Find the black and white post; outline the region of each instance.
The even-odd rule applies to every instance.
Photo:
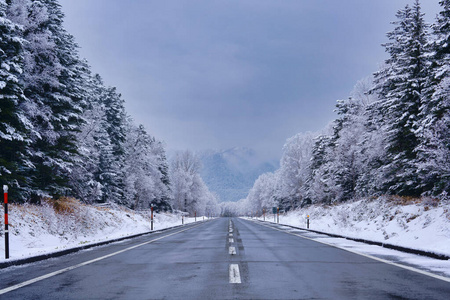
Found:
[[[8,187],[7,185],[3,185],[4,199],[4,203],[5,223],[5,259],[8,259],[9,257],[9,242],[8,217]]]

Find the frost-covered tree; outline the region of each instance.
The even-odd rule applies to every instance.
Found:
[[[419,146],[419,141],[417,133],[419,118],[419,109],[427,75],[427,53],[426,46],[428,39],[427,32],[428,26],[424,21],[419,1],[416,0],[412,8],[408,5],[403,9],[398,11],[396,15],[398,20],[392,23],[396,26],[394,30],[388,33],[389,42],[384,45],[390,56],[386,63],[386,68],[375,74],[376,88],[382,101],[379,107],[384,118],[387,144],[387,164],[380,171],[384,180],[380,191],[392,194],[407,195],[417,195],[421,193],[416,165],[416,151]]]
[[[69,176],[71,187],[75,196],[84,202],[91,203],[102,202],[104,197],[103,192],[102,178],[103,174],[100,167],[101,163],[107,160],[112,161],[112,148],[108,134],[106,131],[107,123],[105,113],[105,108],[101,100],[105,97],[106,89],[100,76],[97,75],[86,78],[85,86],[87,95],[86,100],[88,104],[84,111],[83,116],[84,122],[80,130],[77,134],[78,147],[80,155],[75,161],[75,163]],[[104,158],[109,156],[109,160]]]
[[[109,201],[114,203],[127,204],[124,197],[125,181],[124,167],[126,154],[125,149],[127,122],[127,117],[124,106],[124,101],[119,93],[118,94],[115,87],[107,87],[104,92],[101,100],[101,104],[104,108],[105,119],[102,125],[108,135],[109,147],[101,149],[99,174],[98,178],[103,188],[103,202]]]
[[[158,146],[158,142],[153,138],[149,136],[142,125],[135,127],[130,120],[128,127],[126,147],[125,167],[124,167],[126,199],[129,206],[135,208],[149,208],[151,204],[158,210],[166,210],[170,209],[169,198],[169,191],[168,187],[164,181],[166,180],[165,175],[161,172],[164,154]]]
[[[84,103],[81,82],[82,75],[86,67],[78,57],[77,47],[71,35],[66,32],[62,24],[64,16],[58,3],[52,0],[11,0],[11,4],[8,10],[8,16],[23,27],[24,51],[24,57],[23,72],[19,79],[22,86],[27,100],[21,104],[21,110],[33,125],[29,135],[31,142],[28,148],[29,157],[33,164],[31,172],[26,175],[30,178],[29,191],[37,200],[44,196],[57,196],[67,193],[70,189],[67,179],[73,165],[73,158],[77,157],[76,134],[82,122],[81,114]]]
[[[315,138],[312,150],[312,155],[306,185],[306,191],[305,199],[307,203],[314,202],[323,202],[328,203],[332,201],[332,196],[330,193],[330,184],[331,186],[329,167],[327,158],[329,157],[328,153],[333,146],[329,127],[324,132]]]
[[[421,144],[418,150],[418,168],[422,186],[425,192],[437,195],[443,192],[450,193],[450,95],[450,0],[444,0],[439,2],[442,8],[433,27],[433,31],[435,39],[431,44],[432,52],[430,59],[431,64],[425,94],[422,98],[423,102],[420,108],[421,123],[418,130],[418,134],[421,140]]]
[[[283,153],[280,164],[280,168],[277,172],[277,190],[276,197],[280,205],[286,209],[294,208],[304,203],[306,193],[305,188],[309,173],[311,161],[314,135],[311,133],[300,133],[288,139],[283,148]]]
[[[273,173],[264,173],[258,177],[248,195],[247,200],[246,206],[247,211],[253,215],[261,215],[263,212],[263,210],[267,211],[274,207],[279,206],[281,203],[276,198],[276,175]]]
[[[189,151],[186,151],[177,153],[171,164],[170,175],[170,179],[173,196],[173,208],[180,211],[187,212],[192,216],[196,211],[198,215],[205,212],[207,202],[212,197],[214,197],[209,191],[199,174],[201,165],[198,157]]]
[[[22,27],[7,18],[7,5],[4,0],[0,0],[0,179],[2,183],[13,187],[12,192],[12,199],[22,199],[25,197],[23,189],[26,184],[25,179],[20,171],[30,166],[25,156],[28,141],[27,134],[32,127],[27,118],[20,109],[20,105],[26,100],[19,79],[23,71],[23,50]]]

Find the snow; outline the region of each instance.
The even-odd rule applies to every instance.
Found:
[[[382,197],[372,200],[366,199],[332,206],[312,205],[299,210],[289,212],[285,214],[280,214],[280,223],[306,229],[307,214],[310,218],[310,229],[333,234],[391,244],[399,246],[441,254],[450,255],[450,203],[442,201],[438,204],[433,202],[411,203],[400,203]],[[266,221],[273,222],[273,215],[266,215]]]
[[[10,260],[20,259],[49,253],[114,239],[151,231],[150,211],[135,211],[116,205],[110,205],[101,207],[82,204],[76,201],[68,210],[59,211],[46,202],[43,206],[29,205],[19,205],[9,204],[9,228]],[[180,214],[162,213],[154,213],[154,230],[159,230],[183,224],[182,223]],[[4,234],[2,229],[0,236],[0,261],[5,261],[4,252]],[[185,218],[185,224],[194,222],[195,218]],[[204,217],[197,217],[197,221],[202,221]],[[4,229],[4,219],[1,223]]]
[[[302,231],[302,235],[314,240],[339,247],[350,251],[364,254],[380,258],[391,262],[398,263],[402,265],[411,266],[418,269],[424,270],[446,277],[450,277],[450,260],[440,260],[422,256],[410,254],[373,245],[370,245],[340,238],[325,237],[324,235],[309,232],[305,234]],[[295,231],[290,228],[289,230]]]

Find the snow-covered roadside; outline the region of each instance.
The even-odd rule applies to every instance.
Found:
[[[374,200],[361,200],[332,206],[312,205],[305,208],[280,215],[280,224],[290,225],[306,229],[307,214],[310,219],[310,229],[355,238],[363,239],[441,254],[450,255],[450,205],[449,201],[434,202],[430,200],[420,202],[406,201],[400,198],[395,200],[382,197]],[[265,217],[266,221],[273,222],[275,218],[270,214]],[[263,220],[263,216],[257,219]]]
[[[151,231],[150,211],[134,211],[116,205],[100,207],[81,204],[77,201],[73,200],[63,207],[56,207],[51,203],[47,203],[41,206],[9,204],[10,260],[25,258],[38,255],[50,253],[67,249],[133,235]],[[181,215],[166,213],[154,213],[154,231],[183,224],[182,223]],[[4,250],[4,234],[2,229],[0,235],[0,261],[5,261]],[[185,218],[185,224],[194,222],[194,218]],[[197,221],[203,220],[203,217],[197,217]],[[2,219],[1,224],[4,224]]]

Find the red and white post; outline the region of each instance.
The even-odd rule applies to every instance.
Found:
[[[4,203],[5,223],[5,259],[8,259],[9,257],[9,242],[8,217],[8,187],[7,185],[3,185],[4,199]]]

